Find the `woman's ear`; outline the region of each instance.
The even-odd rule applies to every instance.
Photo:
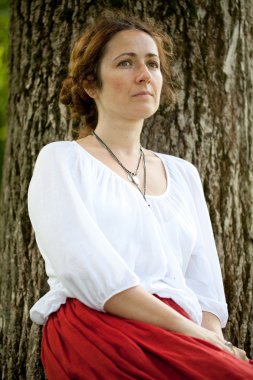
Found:
[[[96,90],[92,84],[91,84],[93,80],[94,79],[92,75],[89,75],[86,80],[83,81],[83,87],[86,92],[88,95],[90,97],[94,99],[96,98]]]
[[[85,89],[85,90],[89,96],[91,98],[95,100],[97,97],[97,90],[94,88],[89,88]]]
[[[94,99],[96,98],[96,89],[92,88],[88,87],[90,88],[84,88],[86,92],[89,96],[90,97]]]

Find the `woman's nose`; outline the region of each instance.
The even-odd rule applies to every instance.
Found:
[[[151,80],[151,75],[146,65],[144,64],[143,64],[138,68],[138,72],[136,77],[136,81],[139,82],[146,81],[144,82],[149,83]]]

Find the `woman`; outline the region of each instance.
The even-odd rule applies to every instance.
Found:
[[[222,330],[227,320],[227,310],[217,253],[199,176],[194,166],[182,159],[144,149],[140,143],[143,121],[155,113],[159,106],[161,92],[168,100],[173,101],[169,67],[171,44],[169,38],[152,26],[130,17],[120,16],[103,17],[83,34],[74,47],[71,58],[69,76],[64,82],[60,100],[71,107],[73,116],[84,116],[86,124],[77,141],[61,141],[48,144],[40,151],[29,188],[28,199],[29,212],[39,249],[45,261],[50,291],[31,308],[31,317],[34,322],[44,324],[41,355],[44,368],[49,379],[196,379],[230,378],[235,379],[253,379],[253,368],[244,351],[233,346],[223,338]]]

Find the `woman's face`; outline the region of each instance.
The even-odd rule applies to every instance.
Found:
[[[159,56],[157,46],[152,37],[142,31],[134,30],[126,30],[118,33],[108,42],[105,53],[102,59],[100,67],[100,75],[102,83],[102,89],[95,90],[94,101],[95,99],[98,108],[99,118],[107,116],[132,120],[138,120],[148,118],[157,111],[159,105],[163,79],[160,69]]]

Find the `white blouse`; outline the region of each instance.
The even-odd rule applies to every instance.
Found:
[[[183,308],[197,324],[201,324],[203,310],[217,315],[223,328],[226,324],[228,316],[219,262],[208,212],[199,175],[195,167],[185,160],[161,153],[155,153],[163,162],[167,177],[167,189],[161,196],[147,196],[150,208],[145,201],[141,193],[131,184],[89,153],[75,141],[57,141],[44,146],[38,156],[28,191],[28,210],[40,252],[44,259],[50,289],[30,310],[31,319],[38,324],[44,324],[51,313],[59,309],[60,305],[65,303],[67,297],[76,298],[93,309],[105,312],[103,308],[106,301],[114,295],[126,289],[140,285],[150,293],[164,297],[171,298]]]

